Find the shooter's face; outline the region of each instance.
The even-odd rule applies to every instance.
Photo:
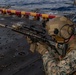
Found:
[[[46,30],[47,30],[49,35],[56,35],[66,39],[69,38],[72,32],[72,27],[69,26],[73,25],[72,21],[63,16],[62,17],[58,17],[51,20],[46,23]],[[69,30],[69,34],[68,32]]]

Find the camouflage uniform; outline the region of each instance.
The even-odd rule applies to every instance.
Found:
[[[67,75],[75,70],[76,72],[76,50],[73,50],[67,54],[66,57],[64,57],[61,61],[57,61],[52,55],[52,52],[50,55],[49,52],[47,52],[42,56],[43,60],[44,67],[45,69],[46,75]]]

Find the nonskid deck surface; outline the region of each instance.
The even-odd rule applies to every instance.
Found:
[[[43,68],[42,59],[41,61],[40,55],[36,53],[34,54],[29,51],[29,46],[25,38],[27,36],[24,36],[11,30],[12,29],[5,28],[1,28],[0,26],[0,75],[44,75]],[[5,16],[0,15],[0,24],[4,24],[10,26],[16,23],[24,23],[28,25],[33,24],[41,24],[41,22],[29,20],[24,18],[15,17]]]

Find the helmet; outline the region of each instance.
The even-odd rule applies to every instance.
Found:
[[[46,23],[46,27],[45,27],[49,35],[58,36],[63,38],[64,39],[69,39],[73,33],[73,22],[67,18],[63,16],[59,16],[61,17],[57,17],[51,20]]]

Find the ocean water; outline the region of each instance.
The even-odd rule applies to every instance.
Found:
[[[55,14],[68,13],[75,13],[76,11],[76,6],[73,5],[74,0],[0,0],[0,6],[3,6],[10,5],[12,9],[16,9],[25,10],[29,11],[27,10],[32,11],[37,11],[38,9],[38,12],[42,13],[46,13],[51,14],[51,13]]]

